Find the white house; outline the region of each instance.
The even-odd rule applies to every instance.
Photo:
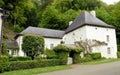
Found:
[[[16,35],[16,38],[15,36],[17,43],[18,41],[19,49],[19,54],[17,55],[22,56],[24,56],[24,51],[23,53],[21,45],[22,43],[22,39],[24,34],[33,34],[43,36],[45,40],[45,47],[47,48],[51,48],[59,44],[60,44],[61,41],[64,41],[65,44],[75,44],[76,40],[77,41],[88,39],[101,41],[107,43],[107,45],[98,47],[94,47],[92,48],[92,52],[100,52],[102,56],[102,57],[109,58],[117,58],[117,49],[116,38],[115,27],[112,26],[107,24],[91,14],[85,11],[81,13],[69,26],[66,30],[66,31],[55,30],[51,29],[40,28],[34,27],[29,27],[25,29],[25,30],[20,33]],[[95,14],[94,11],[93,14]]]
[[[15,36],[16,40],[18,43],[19,47],[19,51],[18,55],[20,56],[24,56],[25,55],[23,51],[22,50],[22,43],[23,35],[26,34],[33,34],[43,36],[45,41],[45,48],[50,48],[48,49],[55,47],[53,46],[58,46],[56,45],[60,44],[61,40],[62,42],[62,38],[64,35],[65,31],[55,30],[42,28],[32,27],[30,26],[23,31]]]

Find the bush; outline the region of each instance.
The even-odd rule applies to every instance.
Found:
[[[55,50],[46,49],[44,52],[45,56],[46,54],[47,59],[56,59],[57,57],[54,51]]]
[[[81,63],[80,62],[80,53],[82,52],[82,48],[78,47],[76,48],[69,48],[71,52],[70,53],[70,57],[74,58],[73,59],[73,64]]]
[[[118,50],[120,53],[120,45],[117,45]]]
[[[120,52],[118,50],[117,55],[117,57],[120,58]]]
[[[26,34],[23,38],[23,42],[22,47],[23,51],[27,54],[26,55],[31,57],[32,59],[33,60],[35,56],[39,55],[41,51],[42,54],[44,50],[44,38],[41,36],[29,34]]]
[[[83,62],[93,61],[92,60],[92,58],[90,57],[84,57],[80,59],[81,64]]]
[[[55,51],[58,58],[59,60],[60,58],[60,64],[63,65],[67,64],[68,58],[68,54],[70,50],[69,49],[69,48],[63,45],[59,45],[53,48],[54,52]]]
[[[33,60],[29,57],[13,57],[8,60],[12,61],[22,61]]]
[[[55,47],[52,49],[56,52],[59,52],[64,51],[65,52],[69,52],[71,50],[69,48],[63,45],[59,45]]]
[[[21,61],[11,62],[10,65],[10,70],[14,70],[27,69],[38,68],[42,67],[55,66],[60,64],[58,59],[48,59],[50,60],[46,59],[43,59],[39,61],[33,60],[35,61]]]
[[[9,67],[9,58],[6,56],[0,55],[0,73],[6,71],[10,70],[8,69]]]
[[[17,32],[22,32],[20,31],[24,30],[24,28],[19,26],[20,25],[15,25],[14,27],[14,31]]]
[[[91,53],[91,56],[93,60],[101,59],[101,53]]]

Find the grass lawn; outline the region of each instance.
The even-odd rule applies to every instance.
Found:
[[[105,59],[95,60],[87,62],[79,63],[82,64],[88,64],[92,65],[99,64],[107,63],[111,62],[120,61],[120,58],[116,59]]]
[[[56,71],[60,70],[71,69],[71,67],[67,65],[63,65],[65,66],[54,66],[50,67],[38,68],[31,69],[19,70],[7,72],[2,73],[2,75],[33,75],[43,73]],[[119,59],[105,59],[95,60],[87,62],[81,63],[79,64],[89,65],[87,64],[91,65],[100,64],[107,63],[111,62],[120,61],[120,57]]]
[[[70,66],[55,66],[51,67],[39,68],[30,69],[20,70],[13,71],[2,73],[2,75],[31,75],[43,73],[56,71],[61,70],[70,69]]]

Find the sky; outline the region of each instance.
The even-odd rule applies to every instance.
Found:
[[[104,2],[108,4],[114,4],[116,2],[120,1],[120,0],[101,0]]]

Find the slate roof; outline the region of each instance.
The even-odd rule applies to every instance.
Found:
[[[15,41],[6,41],[7,47],[10,48],[18,48],[18,43]]]
[[[107,24],[101,20],[89,13],[85,11],[81,13],[73,22],[67,29],[65,33],[68,33],[76,29],[85,25],[94,26],[102,27],[111,28],[116,28],[112,26]]]
[[[48,29],[44,28],[32,27],[30,26],[24,30],[20,33],[19,34],[19,35],[24,34],[33,34],[42,36],[48,38],[60,38],[61,39],[64,35],[65,31],[58,30]]]

